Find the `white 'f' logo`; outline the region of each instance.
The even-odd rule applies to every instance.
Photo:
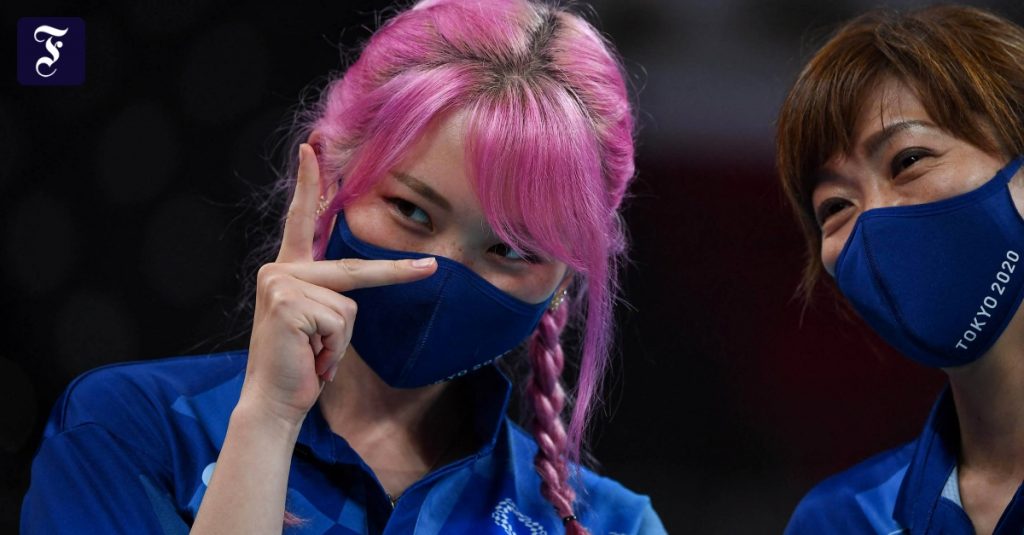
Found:
[[[33,36],[36,42],[43,43],[44,39],[40,37],[41,34],[48,35],[45,39],[45,48],[51,57],[44,56],[39,58],[35,65],[36,73],[40,76],[46,78],[53,75],[56,71],[56,68],[52,68],[48,74],[44,74],[40,69],[41,65],[49,69],[57,62],[60,56],[59,50],[63,45],[62,41],[53,42],[53,37],[62,37],[68,32],[69,28],[60,29],[47,25],[41,25],[34,30]]]

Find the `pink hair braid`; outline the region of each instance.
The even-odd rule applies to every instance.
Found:
[[[566,396],[560,380],[564,365],[564,357],[560,342],[560,335],[568,319],[568,302],[562,302],[558,307],[545,313],[529,342],[529,356],[531,371],[526,390],[534,412],[530,427],[539,448],[534,460],[534,465],[542,480],[541,493],[553,506],[565,525],[567,535],[585,535],[589,533],[577,520],[574,511],[575,492],[570,483],[567,462],[567,435],[561,416],[566,400]]]

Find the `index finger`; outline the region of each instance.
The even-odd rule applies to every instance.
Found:
[[[286,265],[285,269],[291,275],[309,283],[339,292],[362,288],[411,282],[431,275],[437,270],[436,258],[429,258],[394,260],[365,260],[351,258]]]
[[[319,195],[319,170],[316,156],[310,145],[304,143],[299,145],[299,162],[294,193],[286,218],[282,241],[277,260],[279,262],[309,261],[313,258],[312,250],[316,217],[317,203]]]

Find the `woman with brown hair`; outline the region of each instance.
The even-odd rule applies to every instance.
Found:
[[[807,297],[826,271],[862,318],[902,354],[926,365],[940,368],[949,376],[949,385],[938,399],[918,439],[874,457],[818,485],[797,507],[786,533],[1021,533],[1024,525],[1024,319],[1019,307],[1024,291],[1024,179],[1019,171],[1024,151],[1024,29],[984,10],[944,5],[907,13],[874,11],[844,24],[808,62],[780,110],[776,156],[783,186],[801,224],[811,254],[801,287]]]

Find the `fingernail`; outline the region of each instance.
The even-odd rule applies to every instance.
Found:
[[[327,380],[329,382],[333,382],[338,370],[338,368],[337,364],[331,369],[330,374]]]
[[[299,147],[299,159],[300,165],[304,159],[304,155],[303,146],[305,144],[300,144]]]
[[[411,262],[411,265],[416,268],[425,268],[433,266],[436,262],[436,259],[432,257],[422,258],[416,259]]]

